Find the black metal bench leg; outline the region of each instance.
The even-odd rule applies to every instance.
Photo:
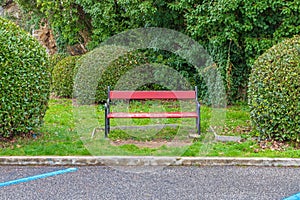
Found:
[[[105,110],[105,138],[107,138],[108,134],[108,125],[109,127],[108,121],[107,114]]]
[[[196,120],[197,132],[199,136],[201,133],[201,117],[200,119],[201,115],[201,111],[200,104],[197,104],[197,116]]]
[[[199,136],[201,132],[200,118],[201,117],[197,117],[196,121],[197,119],[197,122],[196,127],[197,125],[197,132]]]
[[[107,131],[108,129],[108,135],[110,132],[110,118],[108,118],[107,121],[108,126]]]
[[[108,118],[109,108],[106,103],[105,106],[105,138],[107,138],[110,131],[110,119]]]
[[[110,120],[111,119],[107,118],[105,120],[105,138],[107,138],[110,131]]]

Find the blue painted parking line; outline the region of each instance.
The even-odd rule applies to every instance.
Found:
[[[37,175],[24,178],[13,180],[5,182],[0,183],[0,187],[8,186],[10,185],[17,184],[25,182],[32,181],[38,179],[40,179],[48,177],[62,174],[72,172],[77,171],[77,168],[66,168],[68,169],[60,170],[56,171],[42,174]]]
[[[300,193],[299,193],[297,194],[296,194],[292,196],[288,197],[282,200],[300,200]]]

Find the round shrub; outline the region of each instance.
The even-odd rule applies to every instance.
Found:
[[[68,54],[62,53],[57,53],[49,56],[51,57],[49,58],[50,62],[49,69],[49,71],[52,75],[52,72],[56,64],[60,61],[68,56]]]
[[[76,61],[78,60],[79,56],[68,56],[60,61],[55,65],[53,70],[52,73],[52,83],[51,90],[55,96],[59,97],[63,97],[70,98],[73,96],[73,91],[74,77],[76,73]]]
[[[298,142],[300,138],[300,55],[300,36],[295,36],[276,45],[267,51],[257,59],[253,67],[250,77],[248,96],[251,113],[251,120],[254,126],[259,132],[261,137],[271,139],[286,141],[291,141]]]
[[[41,124],[47,108],[47,103],[49,99],[50,77],[48,69],[49,60],[45,49],[32,37],[13,23],[0,17],[0,137],[11,137],[22,134],[30,134]]]
[[[159,52],[149,49],[132,50],[125,47],[109,45],[109,46],[103,45],[84,55],[78,60],[77,65],[78,72],[75,78],[75,94],[78,104],[85,104],[102,103],[106,101],[107,97],[107,86],[111,86],[111,89],[115,89],[115,85],[124,83],[122,89],[125,90],[131,88],[136,85],[134,81],[139,79],[144,80],[145,84],[136,89],[144,90],[157,90],[168,89],[168,86],[176,86],[186,88],[187,84],[187,80],[192,82],[192,85],[199,83],[192,80],[191,76],[187,75],[180,63],[179,59],[175,57],[176,55],[171,54],[161,55],[165,52]],[[180,73],[185,78],[181,82],[172,77],[168,76],[168,69],[161,66],[169,66]],[[160,85],[159,81],[155,81],[156,80],[165,80],[164,84]],[[132,78],[127,76],[127,73],[133,73]],[[149,83],[145,80],[152,80],[156,83]],[[199,77],[198,74],[194,74],[195,79]],[[200,89],[206,88],[201,85]],[[170,59],[167,57],[171,55]],[[166,71],[159,71],[164,69]],[[203,82],[201,79],[199,82]]]
[[[107,97],[107,87],[111,85],[111,89],[114,89],[114,87],[122,76],[131,69],[147,63],[147,59],[143,53],[141,52],[136,51],[134,52],[130,52],[118,58],[108,65],[107,69],[103,72],[99,81],[96,93],[96,102],[98,103],[106,101]]]
[[[76,65],[77,73],[75,77],[74,90],[76,99],[78,104],[88,104],[101,103],[107,100],[107,86],[112,86],[112,89],[122,75],[123,75],[129,70],[146,62],[144,54],[139,52],[130,52],[127,48],[120,46],[101,46],[82,56],[78,61]]]

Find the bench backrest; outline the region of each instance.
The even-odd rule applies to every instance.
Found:
[[[111,91],[109,89],[108,94],[109,94],[108,98],[112,100],[113,99],[130,99],[134,100],[153,99],[183,99],[181,100],[188,99],[196,99],[197,101],[197,88],[195,88],[195,91],[191,90],[187,91],[115,91],[117,90]]]

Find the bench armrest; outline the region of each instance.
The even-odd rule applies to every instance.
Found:
[[[198,118],[200,118],[200,114],[201,112],[200,108],[201,106],[199,102],[197,100],[196,103],[196,112],[198,116]]]
[[[105,110],[109,110],[110,108],[110,100],[108,98],[105,104],[104,103]]]
[[[107,111],[107,115],[110,111],[110,101],[108,98],[105,104],[104,103],[105,111],[106,113]]]
[[[200,106],[200,104],[197,100],[196,102],[197,107],[199,110]]]

